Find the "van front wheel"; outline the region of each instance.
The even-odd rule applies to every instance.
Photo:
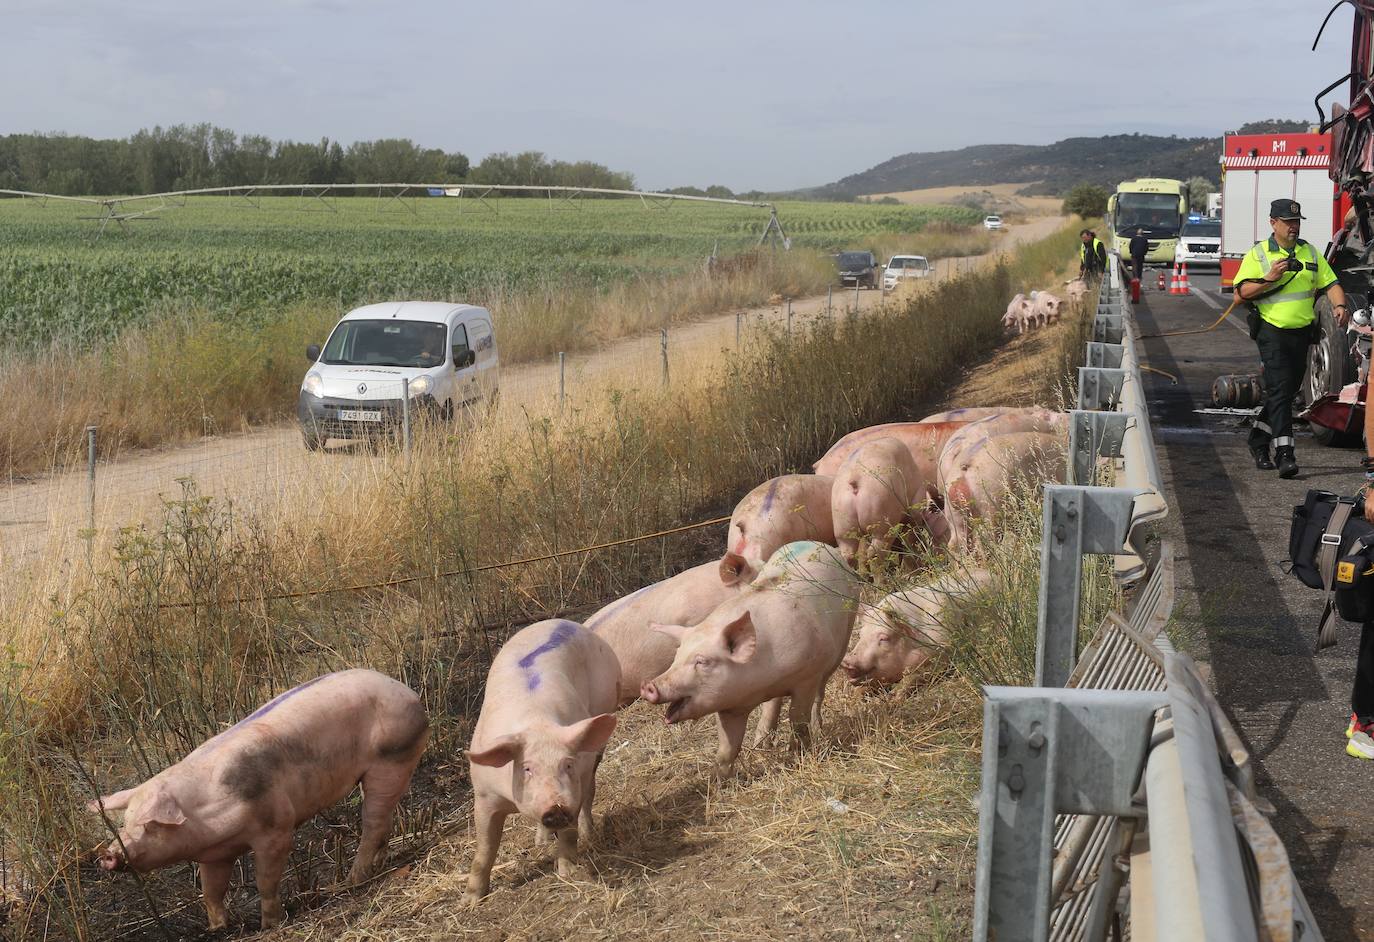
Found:
[[[324,446],[327,439],[316,425],[311,425],[303,427],[302,431],[304,444],[307,451],[313,452],[320,451]]]

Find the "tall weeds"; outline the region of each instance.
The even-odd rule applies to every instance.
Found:
[[[419,689],[437,722],[430,755],[445,765],[467,733],[486,658],[510,627],[556,612],[580,613],[713,552],[724,526],[655,541],[454,576],[440,574],[620,539],[727,512],[739,494],[771,475],[805,468],[842,434],[858,426],[921,414],[963,364],[998,341],[1007,297],[1071,252],[1073,235],[1066,231],[1010,261],[946,282],[864,318],[818,318],[792,333],[765,333],[739,351],[712,355],[676,374],[669,390],[631,391],[610,387],[561,414],[555,407],[482,423],[460,436],[422,435],[414,453],[359,467],[344,457],[321,456],[315,476],[281,501],[242,507],[202,497],[190,482],[155,525],[128,529],[88,566],[9,606],[0,623],[0,795],[0,836],[19,857],[30,886],[41,887],[14,916],[20,926],[42,913],[77,935],[89,933],[83,871],[71,863],[100,836],[95,821],[79,809],[96,788],[122,787],[169,762],[291,683],[344,666],[372,666]]]

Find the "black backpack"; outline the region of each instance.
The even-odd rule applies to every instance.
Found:
[[[1363,496],[1341,497],[1334,493],[1309,489],[1303,504],[1294,506],[1289,537],[1290,572],[1306,585],[1325,592],[1325,603],[1318,627],[1318,635],[1314,651],[1319,651],[1336,643],[1335,626],[1330,617],[1334,609],[1344,620],[1360,623],[1374,620],[1374,526],[1363,517]]]

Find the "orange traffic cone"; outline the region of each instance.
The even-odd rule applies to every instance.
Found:
[[[1169,292],[1170,295],[1180,295],[1186,293],[1181,289],[1180,272],[1180,267],[1178,262],[1176,261],[1171,278]]]
[[[1166,291],[1166,275],[1161,269],[1158,273],[1158,277],[1157,290],[1161,292]]]
[[[1190,286],[1187,269],[1186,261],[1181,264],[1181,273],[1180,278],[1181,292],[1179,293],[1186,295],[1190,293]]]

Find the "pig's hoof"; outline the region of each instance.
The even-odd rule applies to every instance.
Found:
[[[479,892],[469,889],[464,897],[464,905],[468,908],[475,908],[479,906],[486,892]]]
[[[209,916],[208,921],[208,930],[214,932],[226,929],[228,924],[227,915],[221,914]]]
[[[566,880],[572,880],[576,878],[578,874],[578,868],[573,860],[566,858],[559,858],[557,864],[557,873],[560,878]]]

